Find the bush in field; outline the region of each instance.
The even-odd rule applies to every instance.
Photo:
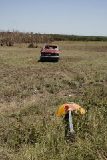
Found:
[[[28,48],[37,48],[38,46],[33,43],[30,43],[28,46]]]
[[[10,47],[14,45],[14,42],[13,41],[9,41],[5,44]]]
[[[2,39],[0,43],[2,47],[3,46],[9,46],[10,47],[14,45],[14,41],[13,40],[8,38],[3,38],[5,39]]]

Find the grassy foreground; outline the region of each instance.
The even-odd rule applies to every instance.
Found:
[[[45,63],[38,62],[40,54],[40,48],[34,49],[14,47],[13,48],[3,47],[0,48],[0,120],[0,160],[107,160],[107,42],[58,42],[62,51],[60,60],[58,63],[44,62]],[[69,101],[73,101],[79,104],[85,108],[87,112],[84,116],[74,115],[73,120],[76,133],[76,141],[73,143],[66,143],[64,136],[64,127],[62,122],[62,118],[56,118],[55,113],[59,105]]]

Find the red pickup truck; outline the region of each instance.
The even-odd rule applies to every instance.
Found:
[[[53,44],[49,45],[48,44],[44,46],[41,50],[40,62],[41,61],[58,61],[59,59],[59,53],[60,53],[58,45],[51,45]]]

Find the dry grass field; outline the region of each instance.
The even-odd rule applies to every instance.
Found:
[[[38,62],[40,54],[40,48],[36,48],[32,49],[24,47],[0,47],[0,160],[107,160],[107,42],[61,42],[55,42],[58,44],[62,51],[59,62]],[[66,142],[64,135],[64,127],[62,122],[62,118],[57,118],[55,113],[59,105],[69,101],[73,101],[84,107],[87,111],[84,116],[77,115],[73,115],[74,127],[76,134],[76,139],[74,143]]]

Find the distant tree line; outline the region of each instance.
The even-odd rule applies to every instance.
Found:
[[[83,36],[69,35],[53,34],[43,34],[30,32],[24,33],[25,32],[11,31],[13,32],[7,31],[5,32],[1,31],[0,34],[0,45],[2,46],[6,45],[7,46],[13,46],[15,42],[16,43],[29,43],[31,47],[35,42],[36,45],[36,47],[38,43],[49,43],[55,41],[107,41],[107,37],[101,36]]]
[[[53,34],[51,35],[54,40],[57,41],[63,41],[61,40],[66,41],[107,41],[107,37],[105,36],[84,36],[70,35],[63,35],[57,34]]]

